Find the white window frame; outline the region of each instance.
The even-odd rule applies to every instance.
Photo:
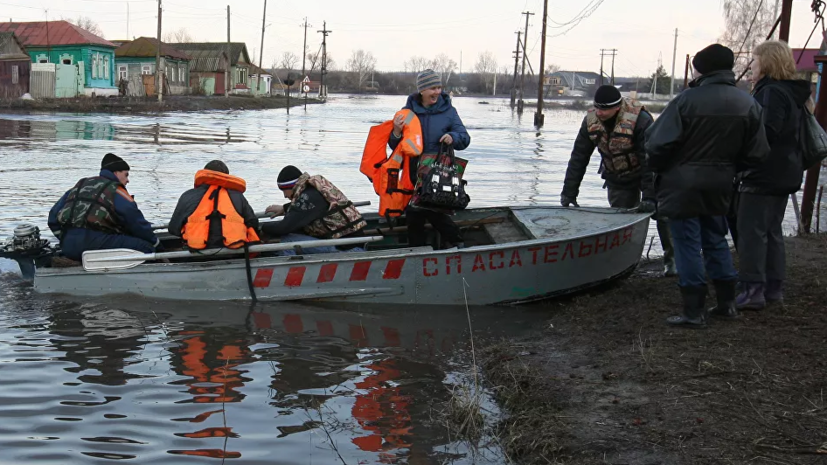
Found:
[[[60,57],[60,64],[69,65],[75,64],[74,63],[73,56],[69,54],[62,54]],[[66,62],[64,61],[68,61],[68,63]]]
[[[11,68],[11,83],[14,84],[18,84],[19,82],[19,66],[17,65],[12,65]]]
[[[185,65],[183,64],[179,64],[179,78],[180,82],[185,83],[187,82]]]
[[[108,55],[105,55],[103,61],[103,73],[104,79],[109,80],[110,78],[111,67],[110,63],[110,59]]]
[[[92,54],[90,58],[92,63],[91,70],[92,79],[97,79],[98,77],[98,60],[99,58],[97,54]]]
[[[39,54],[38,56],[37,54],[37,63],[49,63],[49,59],[48,55],[43,54]]]
[[[118,68],[119,68],[118,72],[119,80],[124,79],[122,80],[126,80],[128,77],[128,66],[126,65],[119,65]]]
[[[152,69],[151,65],[146,64],[141,66],[141,74],[144,75],[152,75]]]

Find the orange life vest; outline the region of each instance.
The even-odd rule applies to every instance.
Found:
[[[242,179],[237,177],[211,170],[199,170],[195,177],[195,188],[207,183],[209,187],[196,209],[188,218],[182,230],[182,237],[189,248],[199,250],[207,247],[211,221],[216,220],[221,220],[221,232],[224,246],[230,248],[241,248],[245,243],[256,242],[260,240],[255,230],[245,225],[244,218],[239,215],[231,201],[228,190],[235,190],[243,193],[246,189],[246,182]]]
[[[399,115],[404,115],[405,121],[402,137],[397,147],[388,158],[386,147],[393,128],[393,120],[387,121],[379,125],[371,127],[364,149],[360,169],[373,183],[375,192],[380,196],[379,216],[393,217],[400,216],[409,202],[414,191],[414,186],[406,170],[409,166],[408,158],[421,156],[423,148],[422,133],[420,121],[412,110],[404,109],[395,114],[394,118]]]

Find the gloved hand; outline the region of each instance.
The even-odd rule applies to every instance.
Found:
[[[644,213],[652,213],[656,211],[656,201],[648,199],[643,199],[640,203],[637,208],[637,212]]]
[[[563,207],[569,207],[573,205],[575,207],[579,207],[578,203],[576,202],[576,198],[566,196],[565,194],[561,194],[560,203]]]
[[[161,239],[156,239],[156,241],[154,245],[153,246],[154,248],[156,253],[160,253],[165,251],[165,249],[163,245],[160,240]]]

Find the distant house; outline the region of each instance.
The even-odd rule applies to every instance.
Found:
[[[216,43],[182,43],[168,44],[192,57],[190,66],[191,80],[197,77],[200,83],[202,76],[206,80],[205,84],[209,87],[209,82],[214,82],[213,93],[221,95],[225,94],[223,73],[227,66],[223,63],[229,63],[230,93],[250,93],[249,81],[251,62],[245,43],[228,43],[218,42]]]
[[[73,97],[78,95],[97,96],[117,95],[114,52],[116,45],[67,21],[61,21],[21,22],[8,22],[0,23],[0,32],[14,32],[20,42],[25,48],[33,63],[43,65],[32,67],[33,73],[38,70],[55,74],[55,97]]]
[[[29,85],[31,66],[31,59],[20,42],[12,32],[2,32],[0,35],[0,98],[6,99],[17,98],[29,92]]]
[[[152,93],[156,92],[154,88],[154,77],[148,78],[142,76],[155,76],[156,56],[158,52],[158,40],[150,37],[141,37],[123,44],[115,50],[116,63],[118,72],[118,81],[124,80],[128,82],[126,94],[136,96],[147,94],[143,79],[152,80]],[[181,95],[190,93],[190,83],[189,56],[167,44],[161,42],[160,49],[160,65],[163,72],[164,94]]]
[[[248,86],[251,90],[251,93],[255,95],[270,96],[271,94],[271,87],[273,79],[273,74],[266,70],[262,69],[255,65],[251,64],[249,68],[249,79]],[[259,83],[259,75],[261,79]]]
[[[552,96],[586,96],[592,94],[596,88],[600,83],[600,77],[599,73],[578,71],[558,71],[545,77],[544,86],[545,95]]]

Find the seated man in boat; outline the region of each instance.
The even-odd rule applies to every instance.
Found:
[[[319,239],[337,239],[357,232],[366,227],[366,223],[358,211],[342,192],[321,175],[310,176],[294,166],[290,165],[282,169],[277,178],[278,187],[290,202],[285,205],[274,204],[266,208],[266,212],[272,216],[285,216],[282,220],[262,224],[262,231],[269,237],[280,237],[282,242],[292,242]],[[306,253],[331,253],[340,251],[335,246],[302,249]],[[354,248],[347,251],[356,251],[362,249]]]
[[[566,173],[561,198],[561,206],[578,206],[576,198],[591,157],[596,147],[601,157],[601,165],[598,171],[602,176],[608,189],[608,199],[611,207],[627,209],[637,207],[640,212],[654,212],[656,208],[655,195],[652,170],[647,166],[644,146],[646,129],[653,124],[653,118],[643,106],[627,98],[623,98],[617,88],[612,85],[603,85],[597,89],[594,98],[594,108],[590,110],[584,119],[576,139]],[[664,276],[674,276],[677,272],[669,227],[665,220],[657,219],[657,228],[664,254]]]
[[[123,159],[109,152],[103,158],[99,175],[79,180],[74,187],[66,192],[49,212],[48,224],[53,233],[59,238],[63,254],[73,260],[81,260],[84,251],[123,248],[133,249],[146,253],[151,253],[161,249],[161,244],[132,197],[126,189],[129,179],[129,166]]]
[[[169,233],[182,238],[188,248],[199,250],[207,248],[240,248],[245,244],[259,241],[258,231],[259,223],[256,215],[243,194],[246,189],[246,182],[241,178],[230,175],[227,165],[219,160],[213,160],[195,174],[194,188],[183,193],[179,199],[168,226]]]

